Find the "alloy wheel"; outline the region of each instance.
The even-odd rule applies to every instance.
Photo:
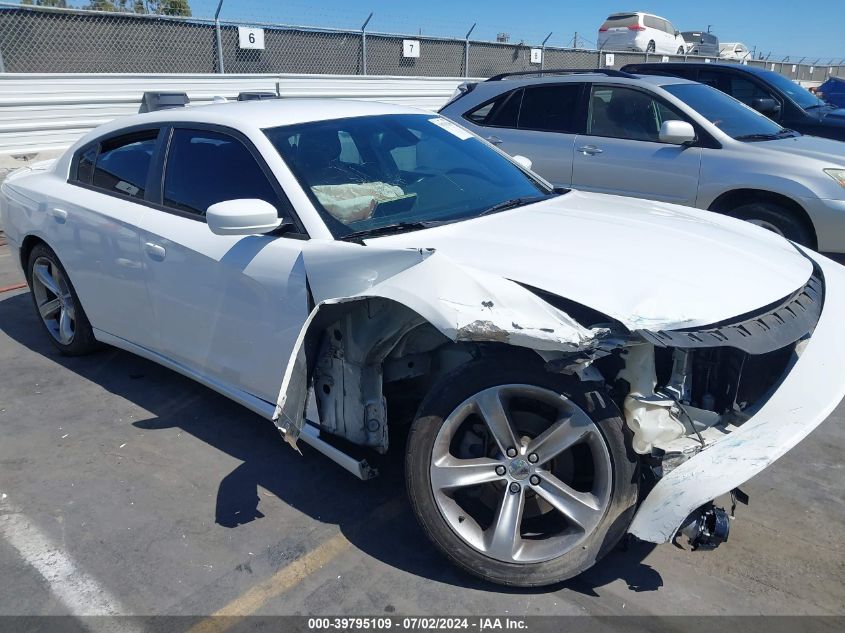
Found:
[[[533,563],[559,557],[577,546],[599,525],[610,503],[612,483],[610,454],[601,432],[586,413],[565,396],[537,386],[509,384],[485,389],[466,400],[452,412],[442,425],[435,440],[430,461],[430,481],[438,509],[452,530],[471,547],[496,560],[511,563]]]
[[[76,317],[73,297],[63,273],[55,263],[46,257],[38,257],[34,263],[32,271],[32,290],[40,317],[54,339],[63,345],[71,344],[75,335]]]

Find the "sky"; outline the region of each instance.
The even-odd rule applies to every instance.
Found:
[[[368,28],[373,31],[463,37],[474,21],[478,23],[471,37],[492,41],[498,32],[509,32],[512,42],[523,41],[527,44],[538,44],[552,31],[548,45],[570,46],[577,30],[580,46],[594,47],[598,28],[607,15],[614,12],[636,10],[654,13],[669,20],[680,30],[697,30],[712,25],[712,31],[723,41],[741,41],[778,61],[788,54],[792,62],[806,56],[809,63],[821,57],[820,64],[845,58],[845,38],[841,27],[845,16],[845,0],[833,0],[807,5],[785,0],[708,0],[703,2],[651,1],[643,4],[601,0],[567,1],[486,0],[482,2],[453,0],[224,0],[221,18],[232,20],[279,22],[289,24],[359,28],[371,11],[374,15]],[[218,0],[190,0],[194,15],[200,17],[213,16]]]

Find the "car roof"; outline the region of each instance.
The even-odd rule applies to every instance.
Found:
[[[498,81],[485,81],[478,84],[488,90],[499,92],[494,88],[499,85],[502,91],[524,86],[563,83],[581,83],[585,82],[614,83],[637,85],[643,82],[660,86],[678,83],[696,83],[689,80],[672,76],[644,75],[633,74],[629,77],[608,75],[598,72],[592,73],[588,72],[578,73],[556,75],[552,74],[544,76],[519,76],[511,78],[505,78]]]
[[[624,68],[631,68],[634,74],[644,69],[653,70],[658,70],[663,68],[668,71],[677,68],[707,68],[708,70],[717,69],[729,69],[738,72],[743,72],[758,75],[764,75],[771,72],[767,69],[749,65],[733,63],[721,62],[706,63],[704,62],[654,62],[652,63],[635,63],[626,65]]]
[[[351,117],[394,114],[433,114],[416,108],[377,102],[322,98],[284,98],[267,100],[235,101],[205,105],[166,109],[120,118],[97,129],[98,134],[107,133],[128,127],[159,122],[186,122],[216,124],[242,130],[246,129],[257,130],[287,125]]]

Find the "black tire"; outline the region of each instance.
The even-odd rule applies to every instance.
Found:
[[[755,202],[742,205],[726,213],[727,215],[759,225],[803,246],[814,248],[814,243],[812,232],[800,218],[792,211],[787,208],[768,202]]]
[[[522,358],[505,356],[472,361],[439,381],[421,404],[408,436],[406,459],[406,483],[411,504],[419,522],[429,538],[451,562],[486,581],[513,586],[544,586],[574,577],[591,567],[611,550],[624,536],[635,512],[639,488],[638,461],[630,446],[630,434],[615,404],[595,383],[584,383],[546,372],[540,364]],[[430,466],[436,437],[450,414],[470,396],[491,387],[512,384],[537,386],[565,396],[585,412],[598,429],[610,456],[611,473],[610,500],[598,525],[583,540],[560,556],[538,562],[514,563],[491,558],[469,544],[454,531],[439,509],[430,479]]]
[[[683,47],[679,47],[677,51],[677,55],[683,55],[684,53],[684,49]]]
[[[34,308],[38,319],[53,344],[61,354],[69,356],[79,356],[89,354],[99,349],[100,345],[94,337],[91,325],[67,273],[57,255],[45,243],[40,243],[34,246],[28,257],[26,273]],[[39,291],[35,286],[41,282],[34,278],[36,274],[35,267],[38,262],[44,263],[48,262],[50,267],[60,275],[62,284],[67,292],[63,293],[63,301],[69,304],[73,316],[71,320],[73,332],[69,341],[62,342],[47,323],[53,319],[42,318],[37,295]],[[54,293],[50,292],[48,296],[59,297]]]
[[[654,41],[650,41],[647,46],[646,53],[650,53],[651,54],[655,53],[656,49],[656,45]]]

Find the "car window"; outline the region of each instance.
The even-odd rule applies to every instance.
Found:
[[[518,128],[523,129],[571,133],[578,131],[577,113],[578,109],[578,104],[582,89],[582,83],[569,83],[567,84],[537,86],[526,88],[522,101],[518,122]]]
[[[144,198],[147,180],[159,130],[149,130],[107,140],[101,143],[91,177],[91,185],[108,192],[140,199]],[[85,168],[83,164],[83,176]]]
[[[341,237],[357,231],[368,231],[404,223],[454,221],[476,216],[495,205],[512,200],[541,198],[552,194],[544,184],[531,177],[498,151],[447,119],[433,115],[411,114],[355,117],[298,124],[268,129],[265,133],[291,170],[334,236]],[[350,138],[363,162],[354,164],[343,161],[343,138]]]
[[[778,138],[785,130],[770,119],[722,92],[709,86],[692,83],[677,84],[664,85],[663,89],[670,93],[700,114],[725,133],[736,139],[754,141]]]
[[[588,126],[588,134],[622,139],[659,142],[659,131],[662,120],[668,120],[662,117],[682,118],[679,114],[646,93],[621,86],[603,86],[597,85],[592,88]]]
[[[608,17],[602,25],[601,24],[600,30],[606,30],[610,28],[614,28],[634,26],[639,26],[639,16],[636,14],[616,14]]]
[[[659,19],[653,16],[647,15],[643,17],[643,22],[646,27],[658,29],[662,29],[662,24],[661,26]]]
[[[698,72],[698,82],[707,85],[711,86],[724,92],[728,91],[727,80],[725,73],[703,69]]]
[[[278,207],[279,201],[275,191],[261,167],[245,145],[235,137],[219,132],[206,130],[174,129],[170,143],[166,163],[163,203],[167,206],[187,213],[204,216],[210,205],[226,200],[252,198],[263,200]]]
[[[465,118],[478,125],[516,128],[523,91],[520,89],[506,93],[466,114]]]
[[[759,87],[754,83],[742,77],[730,77],[728,84],[729,85],[728,94],[748,105],[751,105],[754,99],[763,98],[771,98],[770,94]]]
[[[664,20],[663,22],[665,30],[668,33],[674,35],[675,31],[675,29],[671,22]]]
[[[75,176],[75,180],[87,184],[91,184],[94,169],[94,165],[99,147],[94,145],[82,153],[79,157],[77,165],[77,171]]]

